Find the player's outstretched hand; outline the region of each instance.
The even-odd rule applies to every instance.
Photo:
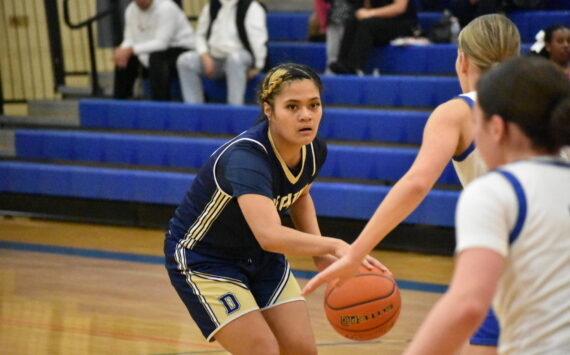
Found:
[[[323,284],[329,282],[339,282],[341,283],[345,280],[357,274],[361,264],[365,266],[368,270],[373,267],[377,267],[386,272],[391,274],[387,268],[376,259],[368,255],[361,261],[351,258],[349,254],[347,254],[342,257],[312,278],[302,290],[302,295],[307,296]]]

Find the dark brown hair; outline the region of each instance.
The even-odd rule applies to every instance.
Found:
[[[491,69],[481,77],[477,86],[478,102],[487,118],[496,114],[502,117],[505,121],[512,122],[519,126],[536,147],[544,149],[552,153],[556,152],[561,146],[570,144],[570,82],[561,70],[555,64],[548,60],[537,56],[531,57],[525,56],[509,60]]]

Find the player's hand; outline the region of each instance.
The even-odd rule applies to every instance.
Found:
[[[305,296],[311,293],[323,284],[329,282],[341,284],[346,280],[356,275],[359,270],[361,264],[370,271],[375,267],[390,275],[392,275],[388,268],[375,258],[369,255],[368,255],[361,261],[350,256],[350,254],[345,254],[344,256],[325,268],[309,281],[302,291],[302,295]]]
[[[314,256],[313,259],[314,263],[316,267],[319,272],[325,269],[336,261],[338,260],[338,258],[332,255],[328,254],[326,255],[318,256]]]
[[[336,239],[336,246],[333,255],[338,258],[340,259],[341,258],[348,253],[350,246],[351,245],[341,239]]]
[[[302,291],[302,295],[306,296],[314,291],[322,285],[328,282],[340,282],[356,275],[360,266],[361,262],[358,260],[351,259],[349,255],[345,255],[312,278],[305,286]]]
[[[204,73],[205,76],[209,78],[213,78],[214,73],[215,69],[215,65],[213,60],[211,56],[207,53],[204,53],[201,57],[202,64]]]

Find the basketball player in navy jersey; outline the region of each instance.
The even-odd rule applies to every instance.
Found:
[[[511,60],[494,68],[482,77],[477,89],[479,99],[475,112],[475,139],[479,150],[488,167],[494,170],[475,180],[463,191],[458,204],[456,216],[457,239],[455,269],[449,289],[434,307],[414,338],[405,354],[437,355],[454,354],[483,319],[491,302],[499,320],[501,332],[498,350],[499,354],[570,354],[570,165],[559,156],[560,147],[570,143],[570,86],[564,73],[547,59],[522,57]]]
[[[210,341],[216,340],[231,354],[317,354],[316,346],[306,306],[298,285],[283,254],[315,257],[316,266],[320,271],[346,252],[348,244],[339,239],[321,236],[310,191],[311,184],[325,161],[327,150],[325,142],[316,136],[322,114],[321,93],[322,85],[319,76],[307,66],[293,64],[282,64],[269,71],[262,83],[259,94],[263,117],[262,121],[217,149],[198,173],[190,189],[171,220],[165,241],[166,266],[173,285],[206,339]],[[288,210],[296,229],[283,226],[279,216]],[[368,256],[364,262],[365,266],[382,265],[376,260]]]
[[[479,77],[491,67],[501,61],[520,55],[520,37],[519,32],[511,20],[500,14],[492,14],[478,17],[469,23],[459,34],[456,70],[463,94],[438,106],[430,116],[425,127],[421,146],[413,164],[403,177],[396,183],[382,202],[355,242],[351,246],[349,252],[340,260],[316,276],[305,286],[303,293],[307,294],[326,281],[346,278],[356,274],[360,260],[381,241],[385,236],[414,211],[427,195],[451,159],[462,185],[466,186],[470,181],[484,173],[486,168],[473,141],[472,107],[477,98],[474,92]],[[495,355],[499,331],[494,315],[490,312],[488,321],[472,339],[466,353],[470,355]]]

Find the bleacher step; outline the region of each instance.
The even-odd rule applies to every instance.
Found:
[[[78,100],[32,100],[28,102],[28,116],[43,117],[70,118],[79,118],[78,109]]]
[[[0,115],[0,126],[9,127],[80,127],[80,122],[78,117],[73,117],[51,116],[48,115],[26,116]]]

